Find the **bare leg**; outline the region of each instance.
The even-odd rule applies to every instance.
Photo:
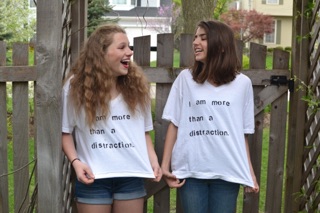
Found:
[[[111,213],[111,205],[95,205],[91,204],[77,203],[77,205],[78,213],[94,213]]]
[[[144,198],[137,198],[139,199],[127,200],[114,200],[113,209],[112,213],[128,213],[126,212],[135,213],[143,213],[143,210]]]

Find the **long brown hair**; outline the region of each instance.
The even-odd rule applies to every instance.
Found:
[[[202,21],[198,23],[197,28],[202,28],[206,32],[207,44],[207,55],[205,64],[199,61],[195,61],[192,70],[193,79],[198,83],[203,83],[207,80],[219,86],[220,85],[225,84],[234,80],[236,75],[241,69],[239,60],[237,58],[235,41],[233,32],[231,28],[225,24],[221,22],[212,20],[213,21]]]
[[[79,56],[71,70],[68,77],[70,80],[70,99],[75,107],[77,113],[79,113],[81,108],[84,108],[88,125],[91,126],[95,123],[98,110],[105,115],[109,115],[110,110],[109,103],[111,99],[111,86],[114,82],[114,78],[112,72],[105,61],[105,55],[109,46],[113,43],[114,34],[119,33],[127,34],[124,29],[117,25],[113,24],[101,26],[94,31],[87,40],[82,49]],[[142,69],[133,62],[130,62],[127,75],[118,77],[116,83],[118,88],[122,94],[130,110],[134,115],[137,105],[140,105],[143,111],[145,112],[147,107],[150,102],[149,85],[147,80],[143,73]]]

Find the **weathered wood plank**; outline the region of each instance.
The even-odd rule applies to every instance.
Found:
[[[163,152],[165,138],[168,125],[168,122],[163,120],[162,117],[163,109],[166,103],[167,98],[171,88],[171,84],[164,84],[158,83],[156,86],[156,98],[155,121],[155,148],[156,152],[159,159],[161,165]],[[174,47],[173,43],[174,41],[173,34],[159,34],[157,41],[157,67],[173,67],[173,57]],[[170,211],[170,191],[169,187],[164,187],[161,191],[154,195],[154,213],[161,213]]]
[[[281,212],[282,202],[283,183],[284,171],[284,160],[286,140],[286,132],[287,110],[287,106],[288,98],[287,93],[285,93],[271,104],[271,111],[269,145],[268,163],[267,182],[266,200],[266,204],[265,208],[266,212]]]
[[[28,189],[29,175],[28,162],[29,164],[28,139],[28,132],[29,120],[28,113],[29,109],[28,102],[28,82],[12,82],[12,100],[13,106],[12,123],[13,145],[13,167],[16,172],[14,174],[14,206],[15,212],[26,209],[29,199],[29,193]],[[14,44],[12,58],[14,66],[19,66],[28,65],[28,44]]]
[[[192,34],[181,34],[180,37],[180,68],[187,67],[189,67],[193,65],[194,58],[194,54],[193,45],[192,46],[194,35]]]
[[[0,67],[3,66],[7,65],[6,64],[6,43],[4,41],[0,41]]]
[[[288,140],[286,171],[286,187],[284,212],[299,212],[299,203],[302,198],[298,196],[301,191],[301,178],[303,167],[302,157],[304,148],[304,144],[303,142],[305,137],[304,132],[306,105],[306,103],[300,100],[306,93],[302,91],[297,91],[298,84],[295,85],[295,92],[290,95],[289,119]],[[302,16],[298,16],[293,20],[292,51],[292,70],[291,75],[296,77],[305,82],[307,82],[308,76],[308,64],[310,56],[308,52],[309,39],[303,39],[299,40],[295,38],[299,38],[310,33],[308,17]],[[294,14],[304,14],[304,8],[308,8],[308,0],[300,0],[298,1],[294,1]]]
[[[253,43],[250,43],[250,49],[249,68],[252,69],[265,69],[266,65],[266,46],[261,45]],[[261,157],[262,143],[257,143],[257,141],[254,142],[254,143],[250,142],[249,145],[251,159],[254,171],[255,171],[257,180],[260,186],[260,172],[259,172],[261,168]],[[250,193],[252,194],[246,194],[245,197],[243,205],[243,212],[259,213],[259,199],[260,195],[258,194],[254,194]],[[257,89],[254,89],[254,97],[256,101],[256,98],[257,92],[261,93],[260,92],[258,87]],[[260,156],[256,154],[253,153],[258,151]],[[263,118],[262,114],[260,118],[258,119],[263,119]],[[259,122],[263,122],[263,120],[259,120]],[[259,139],[260,142],[260,138],[256,138]]]
[[[254,169],[257,180],[260,186],[261,173],[262,155],[263,134],[264,122],[264,118],[265,114],[263,110],[256,114],[255,115],[255,134],[251,135],[249,135],[249,140],[250,154],[252,165]],[[242,212],[257,212],[259,207],[259,202],[260,194],[244,194],[243,197],[243,207]],[[263,88],[261,87],[254,87],[254,94],[259,93]],[[260,193],[264,193],[262,192],[260,191]]]
[[[61,183],[62,177],[62,158],[61,135],[61,111],[62,63],[62,22],[61,18],[62,10],[62,1],[43,0],[37,2],[37,66],[37,73],[36,104],[35,108],[37,112],[37,146],[38,184],[38,212],[62,212],[62,187]],[[50,26],[54,30],[48,30],[48,26]]]
[[[148,36],[135,37],[134,40],[134,48],[133,52],[134,52],[133,56],[133,60],[139,65],[141,66],[145,66],[149,67],[150,65],[150,52],[151,36],[150,35]]]
[[[236,40],[237,56],[239,61],[241,65],[242,68],[243,55],[243,51],[244,45],[243,41],[239,40]]]
[[[0,82],[4,82],[13,81],[18,82],[35,81],[37,77],[37,73],[36,68],[35,66],[8,66],[6,67],[0,67]]]
[[[284,161],[286,142],[286,133],[287,115],[288,93],[286,92],[279,96],[277,100],[273,101],[271,105],[270,126],[269,146],[268,163],[267,182],[266,201],[266,207],[265,205],[266,212],[281,212],[282,203],[283,181],[285,171],[284,165]],[[275,49],[273,55],[273,69],[289,69],[289,53],[281,50]]]
[[[0,83],[0,212],[9,212],[8,180],[8,176],[5,175],[8,173],[8,156],[7,129],[7,117],[6,96],[6,83]]]
[[[253,85],[256,86],[261,86],[270,85],[270,77],[274,75],[275,76],[286,76],[288,79],[290,76],[290,72],[286,69],[279,69],[271,70],[259,69],[253,70],[255,69],[251,69],[247,70],[244,70],[240,72],[248,76],[251,80]],[[173,83],[173,82],[175,78],[184,68],[161,67],[143,67],[144,71],[148,78],[150,82],[163,83]]]
[[[288,89],[287,86],[268,86],[259,93],[255,95],[255,106],[254,111],[255,115],[256,115],[262,111],[267,105],[272,103],[274,101],[280,96],[285,93],[287,93]]]
[[[8,173],[8,156],[7,129],[7,118],[6,95],[6,83],[4,82],[0,82],[0,212],[9,212],[8,180],[8,176],[5,175]],[[0,67],[6,65],[6,44],[2,41],[0,41]]]

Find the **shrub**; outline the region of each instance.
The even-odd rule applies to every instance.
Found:
[[[291,52],[292,48],[293,47],[285,47],[284,50],[287,51]]]
[[[242,62],[242,68],[244,69],[248,69],[249,67],[249,57],[247,55],[243,55]]]

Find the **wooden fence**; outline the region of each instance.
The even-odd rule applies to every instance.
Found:
[[[28,44],[13,44],[12,61],[14,66],[6,67],[6,44],[0,41],[0,166],[0,212],[25,212],[28,208],[32,209],[34,204],[45,206],[46,204],[36,202],[39,194],[49,197],[38,201],[46,200],[48,207],[53,196],[57,196],[61,200],[59,209],[65,212],[75,211],[72,201],[72,178],[70,174],[70,163],[63,160],[61,150],[51,150],[51,152],[61,153],[59,159],[49,159],[45,154],[48,150],[41,150],[35,142],[39,137],[34,138],[29,134],[30,124],[30,119],[34,117],[35,123],[31,127],[37,127],[37,121],[43,115],[36,110],[34,114],[30,114],[29,101],[30,94],[29,89],[30,82],[34,82],[36,91],[39,79],[34,66],[28,66]],[[273,56],[273,70],[265,70],[266,64],[267,50],[265,46],[252,43],[250,47],[250,69],[242,72],[252,79],[255,98],[255,114],[256,132],[250,139],[250,146],[253,165],[258,180],[261,186],[261,192],[257,195],[249,194],[243,195],[242,191],[239,200],[238,212],[281,212],[282,198],[284,189],[283,184],[285,169],[285,151],[287,115],[288,85],[280,83],[279,79],[289,78],[289,53],[279,50],[275,50]],[[172,82],[182,69],[191,65],[193,58],[192,43],[193,35],[181,35],[180,68],[173,68],[174,55],[173,34],[159,34],[157,45],[157,67],[150,67],[150,36],[139,37],[134,39],[134,60],[143,67],[148,78],[156,87],[156,100],[154,125],[155,129],[155,146],[156,152],[161,163],[164,139],[168,123],[161,119],[162,111],[169,93]],[[151,208],[154,213],[181,212],[178,204],[170,205],[170,190],[162,180],[160,183],[146,182],[147,191],[148,193],[145,204],[145,213]],[[49,194],[37,187],[43,173],[47,171],[55,160],[62,163],[60,173],[50,179],[41,179],[42,183],[52,187],[52,182],[60,182],[61,188],[56,190],[62,194]],[[7,86],[12,82],[12,114],[7,112],[7,101],[11,99]],[[264,129],[266,114],[271,123]],[[38,166],[40,161],[45,165],[50,165],[44,170]],[[46,121],[53,122],[52,127],[59,127],[58,120]],[[38,165],[36,170],[38,179],[34,177],[33,165]],[[28,152],[29,147],[38,147],[38,150]],[[270,106],[270,113],[265,113],[265,106]],[[238,46],[241,53],[243,46],[240,42]],[[12,124],[12,137],[8,134]],[[35,96],[35,106],[37,102],[39,97]],[[60,130],[50,130],[50,132],[60,132]],[[150,206],[151,197],[154,202]],[[266,175],[267,179],[260,179]],[[55,180],[58,176],[62,180]],[[268,139],[262,137],[266,134]],[[237,55],[242,59],[242,54]],[[55,212],[48,209],[48,212]],[[12,118],[11,122],[7,118]]]
[[[304,90],[295,93],[291,98],[290,102],[292,102],[289,120],[290,126],[288,138],[289,145],[288,148],[288,159],[291,163],[288,166],[288,175],[286,187],[288,191],[285,208],[287,212],[302,212],[315,213],[320,212],[320,121],[320,108],[319,104],[320,100],[320,68],[319,64],[320,54],[319,42],[320,34],[319,22],[320,0],[311,1],[305,0],[299,0],[294,2],[294,15],[293,50],[293,56],[292,75],[298,78],[298,83],[305,83]],[[301,101],[302,97],[308,97],[305,102]],[[294,193],[294,200],[291,198]]]
[[[31,183],[35,183],[35,173],[34,169],[36,158],[29,153],[35,153],[35,150],[30,150],[34,142],[34,129],[30,126],[34,121],[33,109],[30,109],[29,100],[35,95],[29,89],[36,80],[36,72],[34,67],[29,65],[29,44],[13,44],[12,58],[9,59],[13,66],[5,66],[7,61],[6,54],[6,44],[0,41],[0,64],[1,68],[0,75],[0,212],[9,212],[9,200],[13,203],[12,207],[17,213],[21,209],[25,209],[29,206],[30,196],[30,192],[34,188],[29,188]],[[8,187],[9,185],[15,187]],[[10,200],[9,198],[15,198]],[[9,171],[9,166],[11,167]]]

